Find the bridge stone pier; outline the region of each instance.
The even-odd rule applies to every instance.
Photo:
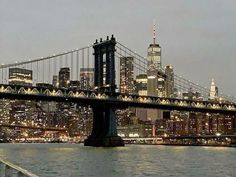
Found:
[[[107,147],[124,146],[124,142],[123,142],[122,138],[117,135],[117,127],[115,113],[115,109],[112,108],[112,105],[90,105],[93,109],[93,129],[91,135],[85,140],[84,145],[87,146],[100,146]],[[116,86],[115,83],[115,50],[116,40],[112,34],[111,40],[107,36],[107,40],[103,41],[100,38],[100,42],[96,41],[93,46],[94,50],[95,66],[95,87],[98,91],[102,91],[107,93],[111,96],[114,95]]]
[[[122,139],[117,135],[116,120],[115,113],[114,109],[107,107],[109,108],[106,108],[102,106],[96,106],[98,107],[93,107],[93,129],[91,135],[85,140],[84,145],[87,146],[100,146],[107,147],[124,146],[124,143]]]

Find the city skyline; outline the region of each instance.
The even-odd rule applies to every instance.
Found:
[[[236,146],[236,83],[233,76],[236,64],[235,20],[236,14],[235,1],[209,0],[119,0],[114,1],[104,0],[97,1],[87,0],[50,0],[28,0],[14,1],[0,0],[0,145],[0,176],[106,176],[235,176],[234,148]]]
[[[1,1],[0,11],[1,11],[0,20],[2,27],[0,30],[0,59],[1,63],[11,63],[17,61],[21,61],[31,58],[35,58],[87,45],[93,43],[95,39],[114,33],[117,37],[117,39],[145,57],[147,56],[147,47],[152,41],[152,27],[153,19],[156,19],[156,29],[157,37],[156,41],[162,46],[162,60],[164,65],[173,64],[176,73],[193,81],[209,88],[212,78],[214,78],[220,92],[233,95],[236,85],[232,76],[235,64],[234,58],[235,54],[235,41],[233,41],[233,33],[236,27],[231,23],[236,15],[234,8],[234,1],[229,1],[226,3],[219,1],[200,1],[196,2],[192,1],[184,1],[172,2],[171,6],[166,1],[149,1],[148,4],[143,1],[136,2],[132,1],[127,1],[115,2],[109,5],[109,1],[101,1],[101,9],[97,9],[97,2],[81,2],[71,1],[71,3],[67,3],[60,1],[55,2],[41,1],[42,2],[32,1],[14,2],[14,6],[11,2]],[[100,19],[102,23],[98,25]],[[52,5],[55,9],[51,9]],[[121,9],[123,13],[119,13]]]

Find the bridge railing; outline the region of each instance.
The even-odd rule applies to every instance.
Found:
[[[7,161],[0,159],[0,176],[3,177],[40,177],[22,168]]]
[[[136,104],[136,106],[145,107],[158,105],[163,107],[163,109],[169,107],[169,109],[174,107],[182,110],[185,108],[194,108],[198,110],[198,111],[203,110],[205,111],[210,110],[215,110],[216,113],[218,109],[219,110],[234,112],[236,111],[236,103],[228,102],[218,102],[206,100],[192,100],[182,99],[170,98],[151,96],[142,96],[135,94],[124,94],[117,92],[110,95],[110,92],[103,91],[101,92],[94,90],[79,90],[59,88],[51,88],[29,87],[9,85],[0,85],[0,96],[7,98],[11,98],[15,99],[17,95],[22,99],[26,99],[26,97],[21,97],[25,95],[31,95],[30,100],[33,96],[36,99],[43,99],[51,97],[50,99],[59,101],[59,100],[64,101],[71,101],[78,98],[82,99],[86,100],[93,99],[101,100],[101,99],[109,101],[118,101],[118,102],[122,101],[128,103]]]

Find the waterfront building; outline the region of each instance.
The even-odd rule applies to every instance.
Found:
[[[171,114],[171,119],[167,120],[167,134],[170,135],[188,135],[192,136],[207,135],[212,135],[223,134],[221,135],[235,134],[236,132],[236,125],[235,116],[229,115],[222,115],[214,113],[204,113],[188,112],[172,111]]]
[[[140,137],[145,138],[152,137],[153,125],[151,121],[144,121],[140,120],[138,124],[133,124],[125,126],[119,126],[117,127],[118,135],[122,137],[136,138]]]
[[[94,87],[94,68],[81,68],[80,71],[80,85],[81,89],[93,89]]]
[[[134,69],[133,62],[134,58],[132,57],[121,57],[120,60],[120,92],[122,93],[133,94],[135,90],[134,83]]]
[[[32,82],[33,77],[33,73],[32,70],[17,68],[9,68],[9,84],[12,85],[17,85],[32,86],[33,80]]]
[[[66,67],[65,68],[61,68],[59,72],[59,87],[62,88],[67,88],[69,84],[70,80],[70,68]]]
[[[189,117],[188,113],[184,112],[174,111],[172,111],[170,115],[170,119],[167,119],[166,122],[166,133],[169,135],[187,135],[188,133],[188,123]]]

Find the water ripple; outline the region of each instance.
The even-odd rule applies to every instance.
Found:
[[[8,160],[19,165],[40,176],[47,177],[51,177],[55,176],[60,177],[66,177],[89,176],[93,177],[97,176],[108,177],[112,176],[116,177],[135,176],[139,177],[146,176],[150,177],[159,176],[167,177],[174,176],[184,176],[193,177],[204,176],[215,177],[226,176],[231,177],[235,176],[236,162],[235,156],[236,150],[235,148],[224,148],[212,147],[208,148],[204,147],[186,147],[164,146],[127,145],[126,147],[110,148],[101,148],[85,147],[79,144],[0,144],[0,157]]]

